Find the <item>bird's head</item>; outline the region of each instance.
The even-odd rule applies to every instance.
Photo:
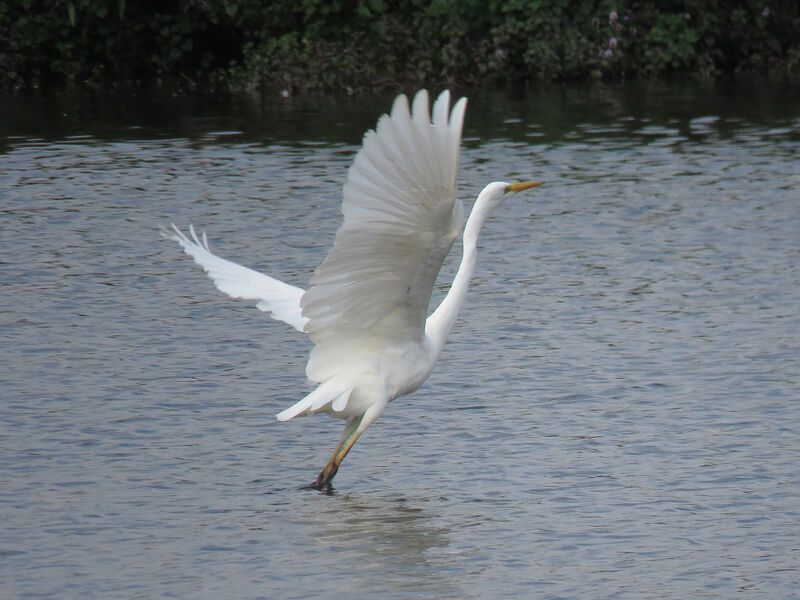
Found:
[[[484,189],[480,194],[483,198],[483,202],[490,208],[498,204],[510,193],[515,193],[541,185],[545,182],[537,181],[530,182],[515,183],[499,182],[495,182],[488,185]]]

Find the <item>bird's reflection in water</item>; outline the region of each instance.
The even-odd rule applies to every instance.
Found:
[[[324,560],[333,560],[336,564],[329,566],[343,575],[342,586],[357,585],[362,591],[365,586],[374,591],[391,590],[395,593],[428,593],[438,598],[465,597],[464,589],[446,574],[458,571],[455,559],[446,549],[449,543],[445,528],[436,525],[437,518],[426,510],[415,507],[402,498],[377,498],[338,494],[319,495],[310,510],[303,513],[296,520],[313,540],[313,544],[324,547],[325,551],[319,556]]]

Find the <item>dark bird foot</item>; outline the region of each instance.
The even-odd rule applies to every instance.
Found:
[[[335,493],[335,489],[330,482],[321,485],[318,481],[314,481],[316,482],[306,485],[302,486],[298,489],[313,490],[321,492],[327,495],[332,495]]]

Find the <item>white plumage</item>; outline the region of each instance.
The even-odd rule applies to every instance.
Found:
[[[300,301],[304,293],[303,289],[285,283],[261,273],[215,255],[210,250],[206,234],[202,233],[202,242],[198,237],[193,226],[190,226],[191,241],[178,228],[172,225],[173,232],[167,232],[167,236],[179,243],[207,273],[219,290],[236,299],[255,300],[259,309],[303,332],[308,319],[302,315]]]
[[[441,266],[463,224],[463,205],[456,197],[459,146],[466,103],[463,97],[449,110],[449,92],[443,92],[434,104],[431,116],[427,91],[416,94],[410,111],[406,96],[398,96],[389,115],[381,116],[375,130],[368,132],[348,174],[342,205],[343,220],[332,249],[312,277],[308,292],[212,254],[204,233],[201,241],[190,226],[191,239],[175,227],[166,235],[180,244],[211,277],[218,289],[232,297],[257,301],[258,308],[308,334],[314,344],[305,370],[310,381],[319,385],[311,393],[276,416],[281,422],[299,415],[324,412],[347,420],[341,442],[314,485],[328,487],[340,463],[362,432],[381,414],[389,400],[416,390],[430,374],[464,297],[474,265],[478,232],[490,209],[507,193],[539,185],[539,181],[522,184],[492,183],[483,190],[476,201],[464,234],[464,256],[451,289],[437,310],[428,317],[430,294]]]

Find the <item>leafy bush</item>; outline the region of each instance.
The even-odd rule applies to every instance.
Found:
[[[187,87],[215,85],[248,88],[274,86],[297,91],[351,90],[416,82],[432,84],[524,83],[542,81],[655,77],[678,73],[705,77],[754,72],[800,77],[800,7],[795,0],[719,2],[712,0],[623,1],[599,0],[190,0],[6,0],[0,4],[0,86],[19,88],[55,83],[91,81],[101,83],[169,81]]]

